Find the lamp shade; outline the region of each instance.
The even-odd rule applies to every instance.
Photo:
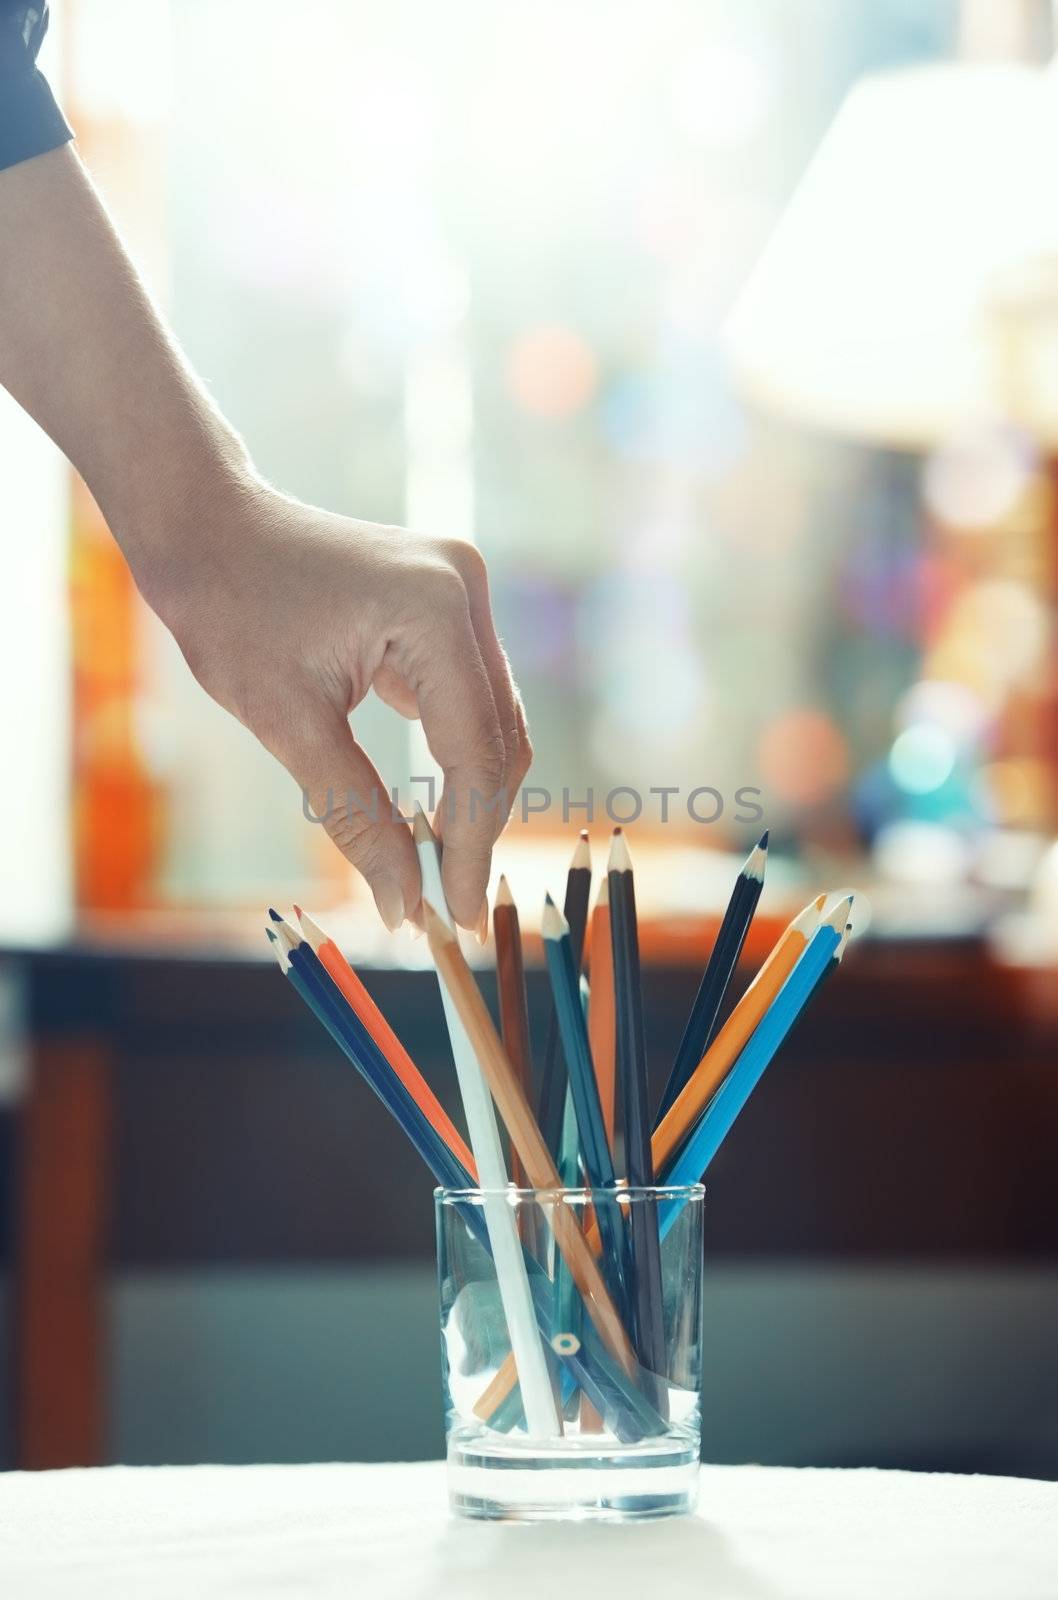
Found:
[[[750,400],[814,426],[899,447],[927,448],[968,426],[1001,418],[1023,424],[1043,443],[1058,444],[1058,82],[1054,69],[1019,65],[954,63],[904,70],[864,79],[849,94],[728,319],[725,338],[736,381]]]

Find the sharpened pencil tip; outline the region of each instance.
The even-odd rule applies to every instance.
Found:
[[[632,864],[627,842],[621,829],[615,828],[612,839],[607,866],[607,872],[622,872],[631,870]]]
[[[559,939],[568,934],[569,930],[567,921],[556,905],[551,896],[547,893],[542,917],[541,928],[544,939],[552,940]]]
[[[768,850],[770,835],[770,829],[766,829],[758,842],[757,848],[764,851]]]
[[[836,933],[843,936],[854,898],[851,894],[842,900],[824,920],[826,926],[833,928]]]
[[[281,924],[285,921],[280,913],[273,907],[268,907],[268,914],[270,918],[274,923]]]
[[[585,870],[591,872],[591,859],[589,839],[587,830],[581,830],[570,863],[569,871]]]
[[[508,906],[514,906],[514,899],[505,875],[501,874],[498,883],[493,907]]]
[[[329,938],[309,914],[299,908],[295,907],[298,912],[299,923],[304,939],[308,942],[314,953],[318,953],[320,948]]]
[[[266,927],[265,931],[267,937],[272,944],[277,943],[277,937],[273,929]]]
[[[742,869],[742,877],[760,884],[764,882],[767,860],[767,849],[765,845],[757,844],[751,852]]]

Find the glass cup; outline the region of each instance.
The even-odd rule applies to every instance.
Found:
[[[535,1323],[523,1336],[539,1338],[551,1387],[555,1424],[544,1434],[528,1432],[488,1228],[497,1226],[497,1191],[436,1189],[435,1200],[449,1493],[452,1510],[467,1517],[519,1520],[629,1520],[682,1514],[695,1507],[700,1453],[700,1401],[702,1341],[703,1187],[532,1190],[511,1188],[499,1192],[518,1233]],[[582,1238],[570,1240],[571,1224]]]

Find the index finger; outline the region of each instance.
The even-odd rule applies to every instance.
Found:
[[[452,916],[463,927],[477,932],[487,914],[486,895],[493,843],[501,830],[508,807],[503,791],[506,766],[505,742],[494,695],[467,611],[459,623],[446,629],[415,686],[426,742],[445,775],[438,820],[443,838],[443,882]]]

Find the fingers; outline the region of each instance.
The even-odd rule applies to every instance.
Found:
[[[275,751],[301,786],[313,816],[321,821],[338,848],[366,879],[384,923],[393,932],[417,909],[420,899],[420,871],[409,827],[395,817],[390,796],[374,764],[356,742],[345,717],[331,706],[314,704],[302,709],[297,719],[297,734],[283,741],[283,748]]]
[[[436,627],[409,669],[427,742],[445,777],[438,818],[443,836],[443,881],[452,916],[462,926],[478,933],[487,923],[486,893],[493,844],[504,823],[509,803],[504,794],[507,777],[506,747],[494,696],[471,621],[465,593],[461,605],[449,605],[436,619]]]
[[[462,577],[466,588],[471,621],[493,694],[505,747],[504,787],[507,798],[504,823],[531,762],[532,752],[522,703],[513,679],[508,660],[497,635],[491,605],[486,564],[476,548],[463,542],[450,541],[446,547],[450,558]]]

